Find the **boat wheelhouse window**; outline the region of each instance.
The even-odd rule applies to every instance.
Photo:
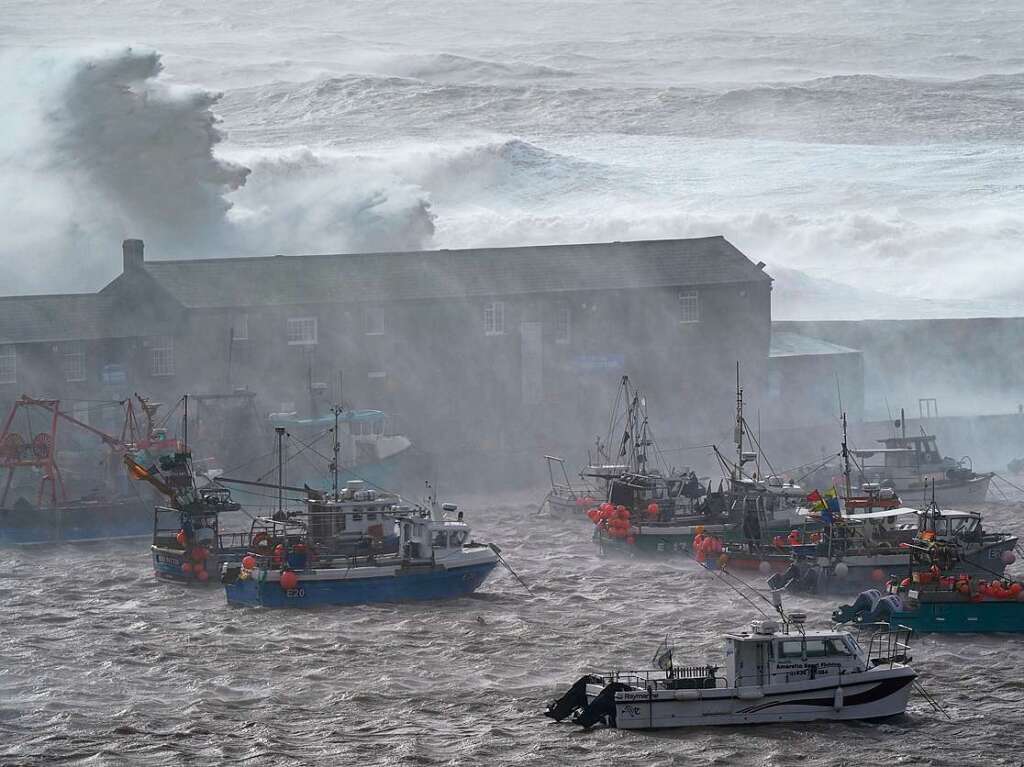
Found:
[[[504,309],[504,302],[498,301],[493,301],[484,305],[483,315],[485,335],[503,335],[505,332]]]
[[[432,548],[447,548],[447,534],[443,531],[439,531],[435,533],[432,543]]]
[[[363,515],[359,513],[355,513],[351,515],[353,521],[362,521],[363,517]]]
[[[828,654],[825,640],[821,639],[814,639],[798,640],[785,640],[781,642],[781,649],[780,656],[786,658],[803,657],[806,649],[806,656],[811,657],[820,657]]]
[[[696,323],[700,322],[700,312],[699,295],[696,290],[685,290],[679,292],[678,298],[679,304],[679,323]]]
[[[467,536],[467,532],[463,530],[451,533],[450,538],[450,547],[461,547],[465,543]]]
[[[13,345],[0,346],[0,383],[8,384],[17,383],[16,364],[17,360],[16,349]]]
[[[842,639],[838,638],[830,639],[829,654],[836,655],[851,655],[852,653],[850,649]]]
[[[290,345],[317,345],[317,319],[314,317],[287,318],[287,343]]]
[[[367,513],[366,516],[367,521],[377,520],[376,519],[378,514],[374,513]]]
[[[173,337],[169,336],[158,336],[150,340],[150,372],[153,377],[173,376],[175,373]]]

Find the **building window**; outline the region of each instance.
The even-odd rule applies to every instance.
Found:
[[[245,341],[249,340],[248,325],[248,315],[244,313],[234,316],[232,321],[231,332],[231,338],[235,341]]]
[[[66,382],[81,382],[86,380],[85,349],[85,344],[82,342],[71,342],[63,346],[63,369]]]
[[[557,308],[555,319],[555,329],[554,338],[556,343],[563,344],[569,344],[571,340],[571,306],[567,303]]]
[[[700,322],[700,312],[699,295],[697,291],[693,290],[688,290],[679,292],[679,323],[695,323]]]
[[[309,317],[302,317],[300,318],[288,318],[287,323],[287,343],[290,345],[317,345],[317,319]]]
[[[504,312],[504,302],[496,301],[484,305],[484,329],[485,335],[501,335],[505,333]]]
[[[17,382],[17,358],[15,345],[7,345],[5,346],[0,346],[0,384],[11,384]]]
[[[364,335],[385,335],[387,326],[386,316],[380,307],[368,307],[364,307],[363,314]]]
[[[159,336],[151,340],[150,349],[150,371],[152,376],[174,376],[174,355],[173,338],[169,336]]]

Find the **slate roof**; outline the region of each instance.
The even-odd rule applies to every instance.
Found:
[[[543,246],[355,254],[206,259],[144,262],[144,270],[184,306],[194,308],[234,307],[348,301],[418,300],[568,291],[764,282],[772,279],[722,236],[704,238]]]
[[[769,357],[833,355],[844,354],[861,354],[859,350],[835,344],[824,340],[802,335],[796,333],[772,330]]]
[[[96,294],[65,294],[55,295],[21,296],[0,298],[0,343],[27,343],[49,341],[86,340],[137,335],[138,330],[127,327],[118,327],[111,322],[115,309],[110,298]]]

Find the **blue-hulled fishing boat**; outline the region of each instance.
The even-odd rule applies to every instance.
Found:
[[[310,498],[305,511],[286,515],[282,518],[260,518],[253,522],[249,553],[239,562],[228,562],[221,570],[228,604],[271,607],[302,607],[446,599],[472,594],[485,580],[500,559],[495,546],[475,542],[461,512],[454,520],[446,517],[457,510],[451,503],[440,506],[432,499],[427,508],[402,505],[399,495],[368,489],[355,479],[329,498]]]

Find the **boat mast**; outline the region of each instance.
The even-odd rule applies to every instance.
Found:
[[[740,382],[740,369],[739,360],[736,363],[736,414],[735,439],[737,450],[737,459],[735,469],[735,478],[737,481],[742,479],[743,453],[744,420],[743,413],[743,391]]]
[[[846,413],[842,412],[842,427],[843,433],[842,450],[842,454],[844,465],[844,477],[846,498],[849,499],[851,496],[851,475],[847,434],[847,420]]]
[[[283,458],[283,439],[285,432],[285,427],[274,427],[278,438],[278,514],[283,513],[283,467],[284,463]]]
[[[339,498],[338,478],[340,444],[338,435],[339,425],[339,420],[341,409],[341,405],[335,405],[332,409],[334,417],[334,430],[333,453],[332,472],[333,484],[332,486],[334,499],[336,502]]]

